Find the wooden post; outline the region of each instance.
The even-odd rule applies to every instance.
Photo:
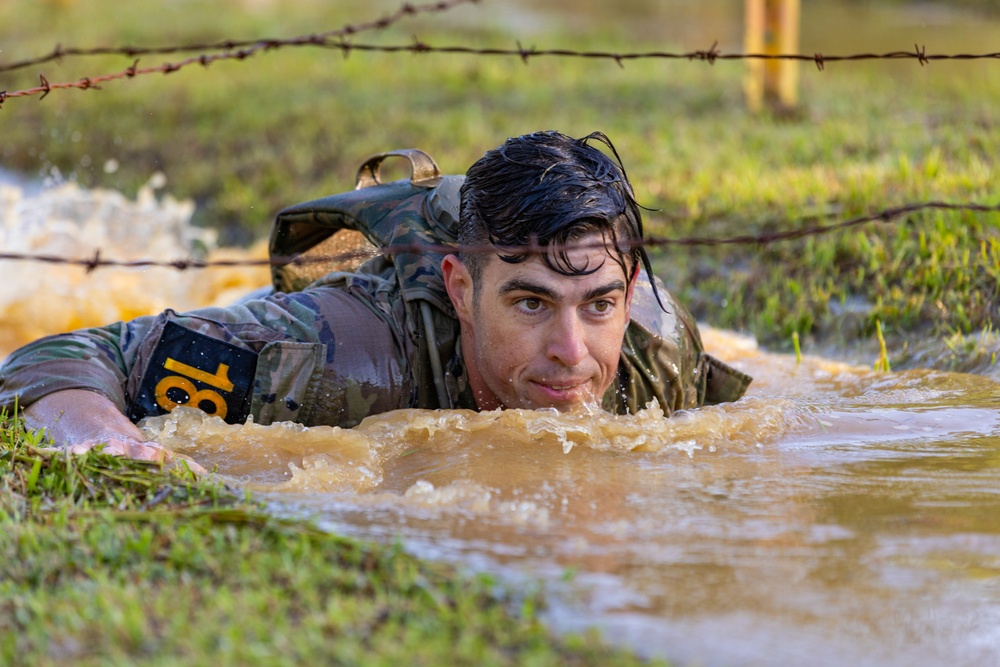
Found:
[[[798,53],[799,44],[800,0],[745,0],[745,52],[750,53],[760,53],[772,55]],[[766,103],[770,109],[781,112],[787,112],[794,109],[798,101],[798,62],[787,60],[767,60],[749,59],[745,90],[748,107],[757,112]]]

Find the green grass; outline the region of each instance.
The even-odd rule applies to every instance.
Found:
[[[424,563],[393,547],[368,544],[327,534],[306,522],[275,519],[254,501],[213,481],[198,480],[189,472],[92,452],[81,457],[40,451],[36,434],[25,433],[21,425],[0,414],[0,665],[92,664],[203,665],[253,664],[432,665],[644,665],[624,651],[609,649],[594,635],[555,639],[544,629],[535,612],[544,602],[535,594],[512,595],[487,577],[458,574],[446,566]]]
[[[525,66],[518,58],[364,53],[288,47],[247,59],[107,84],[99,91],[55,91],[47,99],[8,100],[0,116],[0,157],[4,166],[32,173],[55,167],[83,183],[133,191],[159,169],[168,175],[168,192],[198,202],[197,221],[220,228],[228,241],[245,241],[265,235],[276,211],[289,204],[350,188],[362,158],[385,149],[417,145],[435,156],[446,172],[456,173],[508,136],[553,127],[578,136],[600,128],[614,139],[643,203],[651,208],[647,229],[656,236],[734,236],[841,220],[925,199],[1000,205],[994,156],[1000,154],[996,107],[1000,99],[1000,69],[995,62],[870,62],[801,68],[801,107],[793,116],[752,115],[742,103],[743,63],[644,60],[618,66],[612,62],[538,57]],[[904,346],[976,334],[1000,324],[1000,214],[924,212],[900,220],[767,247],[665,250],[656,259],[669,284],[704,322],[751,332],[767,345],[788,350],[794,332],[806,347],[871,345],[879,321],[892,354],[905,364]],[[270,36],[288,37],[365,21],[399,5],[306,1],[277,5],[231,1],[210,14],[191,1],[138,6],[104,1],[77,3],[53,12],[49,2],[14,2],[0,7],[0,41],[5,61],[45,53],[55,46],[143,45]],[[512,25],[496,4],[486,1],[355,37],[358,42],[411,43],[413,34],[432,44],[590,48],[617,51],[707,48],[708,44],[684,42],[685,31],[643,2],[631,3],[621,21],[611,21],[599,3],[584,3],[571,24],[557,20]],[[40,71],[53,81],[125,69],[130,58],[72,58],[0,77],[0,90],[35,85]],[[965,51],[965,31],[929,44],[931,52]],[[698,10],[712,17],[732,15],[740,3],[718,0]],[[724,50],[739,50],[739,20],[723,24]],[[849,26],[822,26],[826,40],[851,36]],[[985,35],[1000,33],[985,17],[972,23]],[[876,44],[865,50],[912,49],[912,44]],[[179,60],[181,56],[149,56],[140,65]],[[806,23],[803,40],[814,42],[820,29]],[[670,36],[667,43],[653,38],[657,21]],[[121,167],[111,175],[102,167],[113,158]]]

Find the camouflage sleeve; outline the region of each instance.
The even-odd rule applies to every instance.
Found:
[[[705,390],[700,402],[703,406],[735,401],[742,397],[752,381],[752,377],[730,366],[708,354],[702,352],[701,356],[703,373],[705,380]]]
[[[188,403],[236,424],[251,414],[256,422],[293,421],[308,424],[354,425],[369,414],[407,406],[412,396],[405,338],[400,335],[400,309],[394,307],[391,287],[377,276],[343,275],[296,294],[277,294],[223,308],[207,308],[181,314],[168,310],[159,315],[43,339],[14,352],[0,371],[0,400],[9,407],[18,396],[22,408],[56,390],[75,388],[89,389],[105,395],[134,420]]]
[[[125,408],[124,385],[138,345],[153,322],[153,318],[145,317],[126,323],[120,322],[105,327],[85,329],[67,334],[45,337],[21,348],[10,355],[0,369],[0,406],[11,412],[15,405],[26,407],[48,394],[67,389],[83,389],[97,392],[109,398],[124,412]]]

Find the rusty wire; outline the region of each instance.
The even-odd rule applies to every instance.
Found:
[[[632,243],[620,241],[619,246],[626,250],[637,245],[652,248],[673,246],[690,247],[709,247],[727,245],[749,245],[764,246],[779,242],[802,239],[878,222],[890,222],[906,215],[925,210],[965,211],[983,213],[1000,213],[1000,205],[927,201],[901,205],[871,214],[834,223],[758,234],[719,238],[703,237],[687,237],[673,238],[652,236]],[[146,259],[136,260],[105,259],[98,248],[91,257],[67,257],[45,254],[0,252],[0,260],[36,262],[80,266],[88,273],[101,267],[140,268],[160,267],[182,270],[246,266],[254,267],[316,264],[370,259],[372,253],[363,249],[334,255],[280,256],[258,259],[224,259],[220,260],[182,259],[167,261]],[[461,246],[454,244],[415,244],[389,244],[379,249],[380,254],[390,256],[409,253],[423,254],[478,253],[515,252],[519,254],[541,254],[566,249],[554,244],[545,246],[534,243],[514,248],[499,248],[493,245]],[[571,245],[573,249],[603,248],[604,242],[593,244],[579,243]]]
[[[99,88],[101,83],[155,73],[169,74],[195,64],[205,66],[221,60],[244,60],[258,53],[289,46],[308,46],[340,50],[345,56],[354,51],[390,53],[435,54],[516,57],[526,64],[534,57],[560,57],[610,60],[623,67],[626,61],[645,59],[667,59],[706,62],[711,65],[720,60],[783,60],[813,62],[821,72],[829,63],[880,60],[915,60],[922,66],[934,61],[953,60],[1000,60],[1000,52],[943,54],[927,53],[926,46],[914,45],[914,51],[895,51],[883,53],[860,53],[844,55],[810,54],[722,53],[715,42],[709,49],[684,52],[649,51],[645,52],[582,51],[570,49],[551,49],[525,48],[519,42],[516,48],[477,48],[466,46],[432,46],[414,36],[412,43],[397,45],[384,45],[353,43],[347,38],[358,32],[361,27],[387,27],[389,19],[382,20],[329,32],[300,36],[288,39],[271,39],[248,42],[222,42],[208,47],[226,49],[218,53],[206,53],[180,61],[140,69],[137,58],[131,66],[122,71],[63,82],[51,83],[40,73],[40,86],[14,91],[0,91],[0,109],[6,99],[40,95],[42,100],[53,90]],[[452,0],[423,6],[420,11],[443,11],[459,4],[479,0]],[[139,51],[132,46],[118,49],[105,49],[92,51],[133,56]],[[72,50],[57,48],[55,52],[35,60],[41,62],[76,53]],[[195,47],[167,47],[149,51],[155,53],[189,50]],[[414,6],[404,5],[407,11],[400,10],[394,17],[400,18],[415,12]],[[235,50],[226,47],[238,44],[250,44]]]
[[[70,57],[109,55],[119,55],[131,58],[150,55],[163,55],[192,52],[232,51],[240,49],[269,49],[284,46],[300,46],[338,37],[344,38],[369,31],[385,29],[407,17],[423,13],[443,12],[462,4],[476,3],[480,0],[447,0],[425,4],[404,3],[393,13],[374,20],[346,26],[325,32],[288,39],[263,38],[250,40],[228,40],[208,43],[149,47],[124,46],[120,47],[64,48],[58,43],[50,53],[42,56],[0,65],[0,73],[13,71]]]
[[[14,91],[0,90],[0,110],[7,99],[40,95],[43,100],[52,90],[71,89],[100,89],[100,83],[154,73],[168,74],[198,63],[204,67],[214,62],[225,60],[244,60],[258,53],[285,47],[326,46],[332,42],[343,44],[347,38],[363,32],[384,29],[407,17],[423,13],[443,12],[459,5],[479,2],[479,0],[442,0],[438,2],[416,5],[406,2],[394,13],[375,20],[346,26],[335,30],[283,39],[231,40],[206,44],[157,47],[102,47],[87,49],[67,48],[57,45],[51,53],[35,58],[0,65],[0,73],[12,71],[69,57],[89,55],[121,55],[134,58],[132,65],[124,70],[115,73],[86,77],[73,81],[51,83],[43,73],[39,74],[40,86]],[[200,55],[180,61],[152,67],[139,68],[137,55],[180,53],[202,50]]]

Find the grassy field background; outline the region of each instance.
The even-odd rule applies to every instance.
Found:
[[[998,205],[994,157],[1000,150],[996,105],[1000,99],[1000,68],[995,61],[830,63],[822,73],[810,64],[801,68],[801,105],[793,115],[750,114],[742,98],[745,63],[638,60],[619,66],[608,60],[499,57],[365,53],[303,47],[278,49],[249,58],[104,84],[101,91],[55,91],[45,99],[9,99],[0,118],[2,166],[30,174],[57,171],[88,186],[108,186],[132,193],[157,170],[167,175],[169,193],[196,201],[198,223],[219,228],[227,242],[247,243],[266,234],[275,212],[288,204],[351,188],[358,163],[369,154],[400,147],[423,147],[450,173],[461,173],[474,159],[509,136],[549,127],[579,136],[600,128],[612,137],[646,207],[650,234],[672,237],[753,234],[842,220],[906,203],[931,200]],[[800,242],[658,252],[657,267],[702,321],[749,332],[768,345],[788,350],[795,333],[809,350],[870,351],[880,322],[897,366],[922,364],[982,370],[991,364],[1000,297],[1000,214],[922,212],[898,220]],[[572,48],[616,51],[719,49],[742,52],[742,1],[658,3],[635,0],[612,9],[596,2],[483,2],[404,19],[386,29],[354,35],[354,43],[411,44],[415,37],[436,46]],[[365,22],[399,9],[396,3],[242,0],[132,4],[54,1],[5,3],[0,9],[1,62],[48,53],[54,46],[169,45],[309,34]],[[1000,36],[1000,21],[988,4],[813,2],[803,2],[802,53],[911,51],[918,42],[932,53],[989,52]],[[125,69],[132,58],[73,57],[0,75],[0,90],[37,86],[39,73],[56,82]],[[140,67],[182,60],[181,55],[139,57]]]

